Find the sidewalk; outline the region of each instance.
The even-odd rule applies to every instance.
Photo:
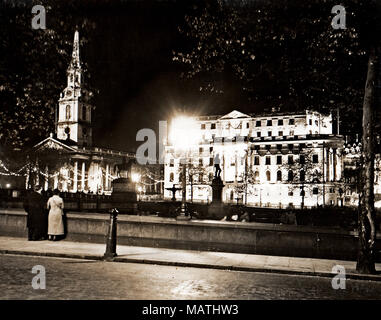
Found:
[[[357,262],[351,261],[344,261],[320,259],[302,258],[230,253],[222,252],[200,251],[181,250],[160,248],[142,247],[117,245],[117,255],[114,262],[140,263],[187,267],[233,270],[234,271],[280,273],[282,274],[299,275],[319,276],[332,278],[334,274],[332,272],[332,267],[336,265],[340,265],[345,267],[347,278],[364,280],[381,281],[381,273],[378,275],[364,275],[356,274],[355,267]],[[0,254],[17,254],[26,255],[101,260],[105,251],[105,244],[100,244],[76,242],[72,242],[64,240],[55,242],[47,241],[26,241],[28,239],[8,237],[0,237]],[[381,263],[376,263],[376,270],[381,271]]]

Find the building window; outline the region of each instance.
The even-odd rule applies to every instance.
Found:
[[[200,167],[203,166],[203,160],[201,157],[199,160],[199,165]]]
[[[294,146],[292,145],[294,144],[288,144],[288,148],[291,152],[292,151]]]
[[[312,125],[312,119],[309,119],[309,125]]]
[[[293,157],[294,156],[290,155],[288,157],[288,164],[291,165],[294,163]]]
[[[209,166],[213,166],[213,157],[210,157],[209,160]]]
[[[318,124],[318,120],[315,120],[315,125],[318,126],[319,122]]]
[[[260,146],[259,145],[255,145],[254,148],[254,150],[259,151],[260,150]]]
[[[288,173],[288,181],[291,181],[289,182],[293,181],[294,177],[293,171],[291,170],[289,170]]]
[[[256,127],[261,127],[261,121],[259,120],[260,121],[256,121]]]
[[[314,153],[313,157],[312,161],[313,159],[313,163],[318,163],[318,156],[319,155],[315,154]]]
[[[289,119],[289,125],[294,125],[295,124],[295,120],[293,119]]]
[[[314,188],[313,189],[313,194],[316,195],[318,194],[318,188],[316,187]]]
[[[268,136],[271,137],[272,136],[272,132],[270,131],[268,131]]]
[[[272,120],[267,120],[267,126],[272,126]]]
[[[294,136],[294,130],[290,130],[290,136]]]
[[[283,131],[279,131],[278,134],[278,136],[283,136]]]
[[[172,171],[170,174],[169,181],[172,182],[174,181],[174,174]]]
[[[271,145],[265,145],[265,149],[268,151],[270,151],[271,147]]]
[[[300,155],[299,158],[300,165],[301,163],[302,165],[305,164],[305,156],[304,155]]]
[[[202,183],[203,181],[203,173],[199,173],[198,178],[199,183]]]
[[[255,156],[254,159],[254,165],[259,165],[259,156]]]
[[[71,110],[70,105],[67,105],[66,108],[66,118],[68,121],[71,117]]]
[[[82,134],[84,137],[87,136],[87,128],[83,127],[85,128],[82,128]]]
[[[257,137],[261,137],[261,132],[257,132]]]
[[[266,156],[265,164],[267,165],[271,165],[271,157],[270,156]]]
[[[280,126],[283,125],[283,119],[279,119],[278,122],[279,127]]]
[[[281,144],[277,144],[277,150],[280,151],[282,150],[282,145]]]
[[[246,125],[246,128],[249,128],[249,123],[247,121]]]
[[[216,124],[214,123],[211,124],[211,129],[216,129]]]
[[[301,150],[306,148],[306,144],[305,143],[301,143],[299,146],[300,151]]]
[[[168,166],[173,167],[174,167],[174,159],[170,159],[170,165]]]
[[[267,181],[271,181],[271,175],[270,171],[266,171],[266,177]]]
[[[302,170],[300,172],[300,181],[303,182],[305,181],[305,172],[306,171]]]
[[[255,182],[259,182],[259,173],[257,170],[254,175],[254,178]]]
[[[281,165],[282,163],[282,156],[277,156],[277,165]]]
[[[199,153],[202,153],[203,151],[203,147],[199,147]]]
[[[282,181],[282,173],[279,169],[279,171],[277,171],[277,181]]]
[[[329,192],[331,193],[335,193],[335,189],[333,188],[329,188]]]

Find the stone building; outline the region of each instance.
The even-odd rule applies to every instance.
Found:
[[[332,116],[313,111],[308,111],[297,113],[282,113],[277,111],[261,114],[245,114],[235,110],[223,116],[205,116],[194,118],[199,134],[199,141],[190,147],[187,165],[187,199],[202,202],[211,202],[212,196],[211,183],[216,156],[219,160],[222,171],[221,176],[224,183],[223,198],[224,203],[240,203],[255,206],[284,208],[289,206],[298,207],[310,207],[320,205],[344,205],[343,152],[344,138],[333,133],[333,123]],[[181,186],[180,168],[182,165],[173,145],[168,141],[165,150],[165,170],[164,174],[165,188],[170,188],[174,185]],[[172,196],[171,191],[165,190],[165,198],[169,200]],[[181,196],[179,191],[176,196],[179,200]]]

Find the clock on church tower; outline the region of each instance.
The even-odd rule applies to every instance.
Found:
[[[82,95],[84,92],[82,85],[82,70],[79,55],[79,34],[76,30],[74,38],[72,58],[67,71],[67,85],[61,94],[58,104],[57,138],[61,140],[69,140],[76,143],[79,146],[92,146],[91,114],[91,106],[84,102]]]

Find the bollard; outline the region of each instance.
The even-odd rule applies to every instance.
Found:
[[[116,250],[117,230],[117,216],[119,212],[116,208],[115,208],[110,211],[110,220],[107,238],[106,241],[106,250],[103,259],[108,261],[112,261],[114,257],[118,256],[117,255]]]

